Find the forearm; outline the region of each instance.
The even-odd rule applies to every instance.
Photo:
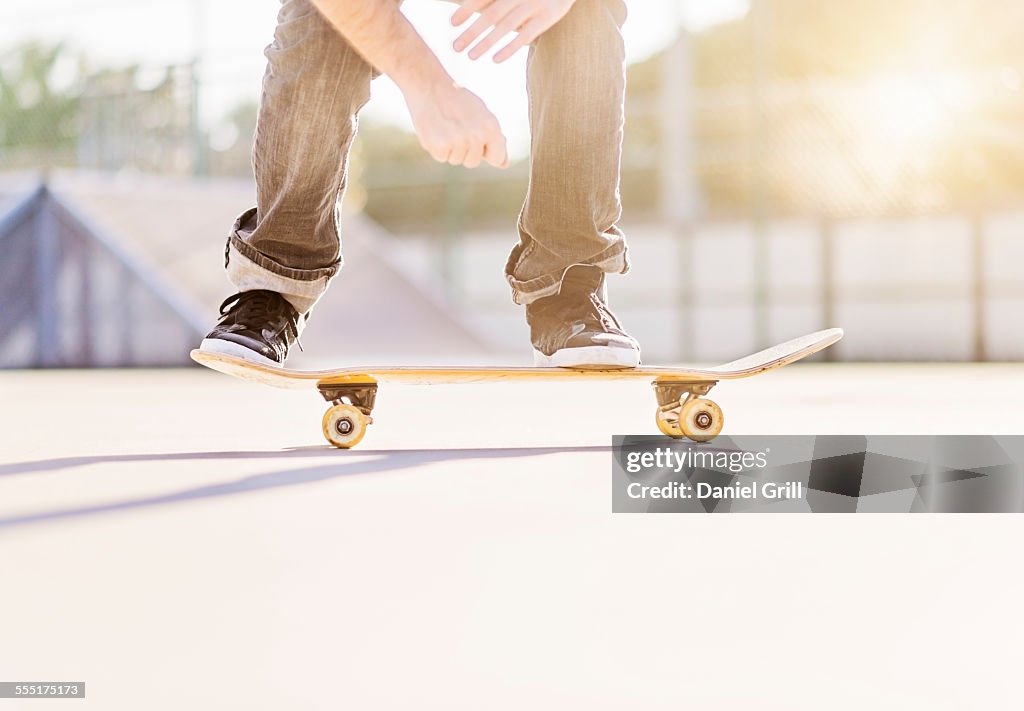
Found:
[[[452,80],[435,55],[400,11],[399,3],[394,0],[313,0],[314,4],[339,33],[373,66],[396,82],[403,91],[428,88],[443,83],[450,85]]]

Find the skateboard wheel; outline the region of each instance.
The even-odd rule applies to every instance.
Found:
[[[690,398],[683,403],[679,417],[679,427],[683,435],[694,441],[705,442],[714,438],[722,431],[724,424],[724,416],[720,407],[713,401],[703,398]]]
[[[679,424],[677,413],[673,412],[669,413],[664,412],[659,409],[656,413],[656,420],[657,426],[660,432],[665,435],[672,438],[679,439],[684,436]]]
[[[368,423],[368,418],[359,408],[348,404],[339,404],[328,409],[323,417],[322,426],[325,437],[335,447],[346,449],[356,446],[364,437]]]

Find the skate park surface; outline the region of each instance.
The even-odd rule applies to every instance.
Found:
[[[645,383],[392,386],[380,391],[375,420],[360,448],[345,452],[327,446],[318,430],[324,405],[314,393],[274,390],[196,369],[9,372],[0,373],[5,441],[0,462],[0,552],[4,617],[0,665],[8,679],[84,680],[88,694],[76,709],[279,709],[764,708],[815,709],[996,707],[1012,695],[1024,580],[1016,561],[1022,526],[1017,516],[634,516],[610,514],[610,440],[612,433],[653,433],[653,396]],[[718,387],[711,395],[725,408],[727,433],[1020,433],[1024,370],[1018,365],[840,365],[813,363]],[[3,701],[0,708],[33,708],[42,702]]]

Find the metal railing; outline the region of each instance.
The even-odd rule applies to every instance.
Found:
[[[6,255],[0,266],[0,367],[71,367],[164,365],[188,363],[187,343],[197,342],[205,328],[194,307],[164,278],[74,205],[41,183],[0,218],[0,246]],[[145,354],[140,351],[138,324],[156,325],[157,343],[148,342]],[[145,338],[152,340],[152,331]]]

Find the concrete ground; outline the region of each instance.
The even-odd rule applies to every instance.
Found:
[[[382,387],[375,424],[359,449],[343,452],[325,446],[318,428],[324,406],[313,393],[272,390],[193,368],[180,371],[0,372],[0,681],[86,681],[86,701],[0,701],[0,711],[19,708],[162,709],[949,709],[1017,707],[1024,582],[1019,563],[1024,520],[1014,515],[869,516],[631,516],[610,514],[610,434],[653,433],[653,397],[644,383]],[[991,365],[800,365],[752,380],[721,384],[712,395],[726,409],[726,433],[922,433],[1018,434],[1024,432],[1024,367]]]

